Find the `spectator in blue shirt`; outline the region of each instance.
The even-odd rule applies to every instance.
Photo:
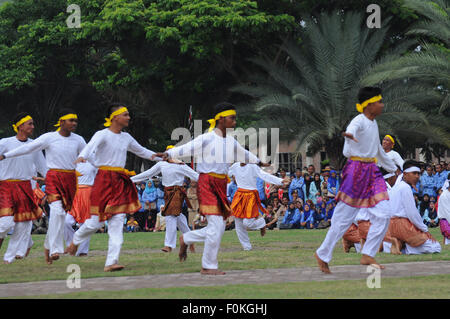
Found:
[[[264,203],[266,203],[266,197],[264,187],[264,181],[260,178],[258,176],[256,180],[257,184],[257,188],[261,202]]]
[[[234,176],[232,176],[231,181],[227,188],[227,197],[230,203],[231,203],[234,197],[234,195],[238,188],[236,183],[235,180]]]
[[[292,192],[295,190],[297,190],[299,196],[302,200],[306,200],[305,199],[303,192],[304,178],[300,175],[302,175],[300,168],[297,168],[295,172],[295,176],[291,182],[290,186],[289,187],[289,200],[292,201]]]
[[[335,208],[333,204],[333,200],[329,200],[326,204],[326,211],[324,219],[326,221],[331,221],[334,212],[334,208]]]
[[[437,214],[437,212],[435,206],[435,202],[431,201],[430,201],[428,209],[426,209],[423,216],[423,220],[426,225],[433,228],[438,226],[439,224],[439,220]]]
[[[162,205],[163,207],[165,203],[164,200],[164,186],[158,181],[160,180],[156,180],[155,183],[157,199],[156,204],[157,212],[160,212],[160,208]]]
[[[284,216],[282,224],[292,224],[295,226],[292,228],[298,228],[301,216],[299,211],[296,207],[295,209],[295,205],[292,201],[291,203],[290,201],[289,206]]]
[[[436,191],[439,192],[439,191],[443,186],[445,182],[448,178],[448,171],[447,171],[443,169],[443,165],[439,164],[437,164],[436,167],[436,174],[434,175],[435,181]]]
[[[313,228],[313,222],[314,222],[313,218],[312,211],[309,204],[305,204],[303,208],[303,212],[301,216],[300,223],[300,228],[303,229],[309,229]]]
[[[335,170],[331,170],[330,173],[330,177],[328,178],[327,185],[327,189],[328,193],[327,194],[328,198],[335,198],[339,190],[339,182],[337,174]]]
[[[305,173],[304,178],[304,183],[302,188],[304,196],[304,201],[311,200],[315,205],[316,201],[316,196],[319,191],[320,193],[320,187],[318,191],[313,180],[313,177]]]
[[[431,166],[427,166],[426,168],[426,172],[422,175],[420,179],[422,188],[422,194],[424,195],[426,194],[430,196],[436,196],[436,188],[435,179],[433,175]]]

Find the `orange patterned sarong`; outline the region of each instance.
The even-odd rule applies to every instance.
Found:
[[[258,190],[249,190],[238,188],[235,194],[231,205],[232,215],[238,218],[248,218],[246,219],[254,218],[258,218],[260,214],[259,213],[260,209],[264,214],[268,214],[266,210],[262,205],[260,200]]]

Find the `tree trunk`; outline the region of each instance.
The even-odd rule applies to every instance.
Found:
[[[330,159],[330,165],[333,169],[340,170],[342,169],[345,163],[345,157],[344,157],[342,152],[344,143],[344,139],[341,137],[335,137],[331,139],[328,139],[325,143],[325,150],[329,159]]]

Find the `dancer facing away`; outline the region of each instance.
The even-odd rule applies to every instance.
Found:
[[[247,230],[260,230],[263,237],[266,231],[266,223],[264,217],[259,215],[259,209],[266,215],[268,214],[265,208],[262,206],[257,188],[257,177],[271,184],[283,186],[283,179],[269,174],[265,172],[255,164],[236,163],[231,166],[228,176],[234,176],[238,187],[233,199],[231,206],[232,214],[235,218],[236,232],[239,240],[244,250],[251,250],[252,248]]]
[[[58,122],[54,126],[59,128],[54,132],[45,133],[33,141],[6,153],[2,156],[9,158],[20,156],[33,152],[45,150],[45,156],[48,169],[45,180],[47,199],[50,205],[50,215],[49,225],[45,240],[44,246],[45,257],[47,264],[52,264],[52,261],[59,259],[59,255],[64,253],[64,244],[63,240],[64,232],[64,224],[66,212],[71,209],[77,186],[77,178],[74,162],[86,144],[82,137],[74,133],[78,124],[78,118],[74,111],[68,109],[64,109],[60,111]]]
[[[104,268],[105,272],[122,270],[124,266],[118,264],[120,252],[123,241],[123,225],[126,214],[133,214],[141,208],[136,188],[130,179],[130,175],[135,174],[125,169],[127,150],[144,159],[150,159],[155,153],[143,147],[129,134],[121,131],[129,125],[130,117],[127,107],[122,104],[113,104],[108,108],[105,129],[96,132],[79,156],[75,163],[80,163],[93,156],[95,165],[98,169],[90,195],[91,207],[90,212],[91,216],[75,233],[72,242],[67,250],[70,255],[75,255],[79,245],[85,241],[108,221],[108,233],[109,237],[108,252]]]
[[[8,247],[4,257],[4,264],[11,264],[15,259],[21,259],[28,254],[32,244],[31,235],[32,221],[39,218],[42,214],[42,210],[34,203],[34,196],[31,185],[31,181],[37,170],[41,175],[45,176],[47,172],[47,168],[44,156],[42,152],[34,152],[12,159],[8,158],[0,162],[0,248],[4,238],[10,229],[14,226],[14,231],[10,239]],[[34,122],[31,116],[26,113],[20,113],[13,119],[13,128],[17,135],[0,140],[0,154],[6,153],[19,147],[31,143],[33,140],[29,137],[33,135],[34,127]],[[22,244],[27,246],[20,250]]]
[[[262,166],[269,166],[269,164],[264,164],[254,155],[246,150],[231,136],[227,135],[227,131],[236,128],[236,113],[235,106],[226,102],[215,105],[215,118],[208,121],[211,125],[209,132],[199,136],[192,141],[181,146],[170,149],[164,153],[156,154],[165,158],[188,156],[194,156],[197,163],[197,170],[200,174],[198,182],[198,190],[199,210],[201,214],[206,216],[207,226],[201,229],[188,232],[180,236],[180,261],[184,261],[187,257],[187,246],[196,242],[205,242],[202,260],[202,274],[211,275],[222,275],[226,273],[219,270],[217,257],[222,237],[225,230],[226,220],[230,215],[231,211],[226,192],[229,166],[234,162],[257,163]]]
[[[191,207],[184,188],[183,189],[184,177],[188,177],[193,181],[198,181],[199,174],[192,169],[187,165],[183,163],[181,165],[164,161],[160,161],[148,170],[138,175],[132,177],[131,180],[135,183],[141,182],[146,180],[161,173],[162,175],[162,183],[164,187],[164,207],[161,212],[161,216],[165,216],[166,225],[165,242],[162,251],[166,252],[170,252],[176,247],[177,227],[179,228],[182,233],[190,232],[185,215],[181,213],[184,200],[189,207]],[[194,252],[194,247],[192,243],[190,246],[191,251]],[[170,144],[166,149],[168,150],[174,147]]]
[[[360,263],[364,265],[373,265],[383,270],[384,266],[378,264],[374,258],[389,226],[389,210],[387,188],[382,175],[376,164],[377,160],[389,172],[395,172],[397,168],[394,163],[387,155],[380,144],[378,127],[375,118],[382,113],[384,105],[382,102],[381,89],[373,87],[365,87],[359,90],[358,99],[361,104],[357,104],[357,110],[361,113],[352,120],[343,134],[345,138],[343,153],[348,159],[343,171],[343,179],[336,197],[337,204],[330,227],[325,239],[315,254],[320,270],[325,273],[330,273],[328,265],[332,258],[333,249],[335,245],[352,223],[360,209],[367,209],[370,216],[371,224],[365,244],[361,251],[362,255]]]
[[[73,227],[77,222],[81,228],[82,225],[86,220],[90,218],[90,197],[91,191],[98,169],[88,161],[86,163],[77,163],[76,170],[81,176],[78,177],[78,189],[75,196],[71,210],[66,214],[64,237],[67,247],[69,246],[73,239],[74,231]],[[90,238],[80,245],[76,253],[76,256],[87,256],[89,249]]]

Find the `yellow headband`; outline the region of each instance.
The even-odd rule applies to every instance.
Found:
[[[210,132],[211,131],[215,128],[216,122],[216,121],[220,119],[220,117],[225,117],[233,115],[236,115],[236,111],[234,110],[226,110],[228,111],[224,111],[217,114],[214,119],[211,119],[207,121],[210,123],[210,127],[208,131]]]
[[[393,144],[395,144],[395,142],[392,136],[388,135],[387,136],[386,134],[385,139],[386,137],[390,139]]]
[[[24,123],[32,119],[31,116],[28,115],[18,121],[17,123],[12,125],[13,128],[16,133],[18,133],[18,127]]]
[[[68,114],[63,116],[58,119],[57,124],[54,125],[54,127],[60,127],[60,122],[61,120],[78,119],[77,114]],[[59,128],[56,130],[58,131],[61,129]]]
[[[112,119],[116,116],[125,112],[128,112],[128,109],[125,107],[120,107],[119,109],[111,113],[110,117],[105,119],[106,122],[104,124],[105,127],[109,127],[111,124]]]
[[[368,104],[376,102],[382,99],[382,96],[380,95],[373,97],[365,101],[361,104],[356,104],[356,109],[357,107],[358,112],[362,113],[364,108],[368,105]]]
[[[166,151],[173,148],[175,147],[173,145],[169,145],[166,147]]]

